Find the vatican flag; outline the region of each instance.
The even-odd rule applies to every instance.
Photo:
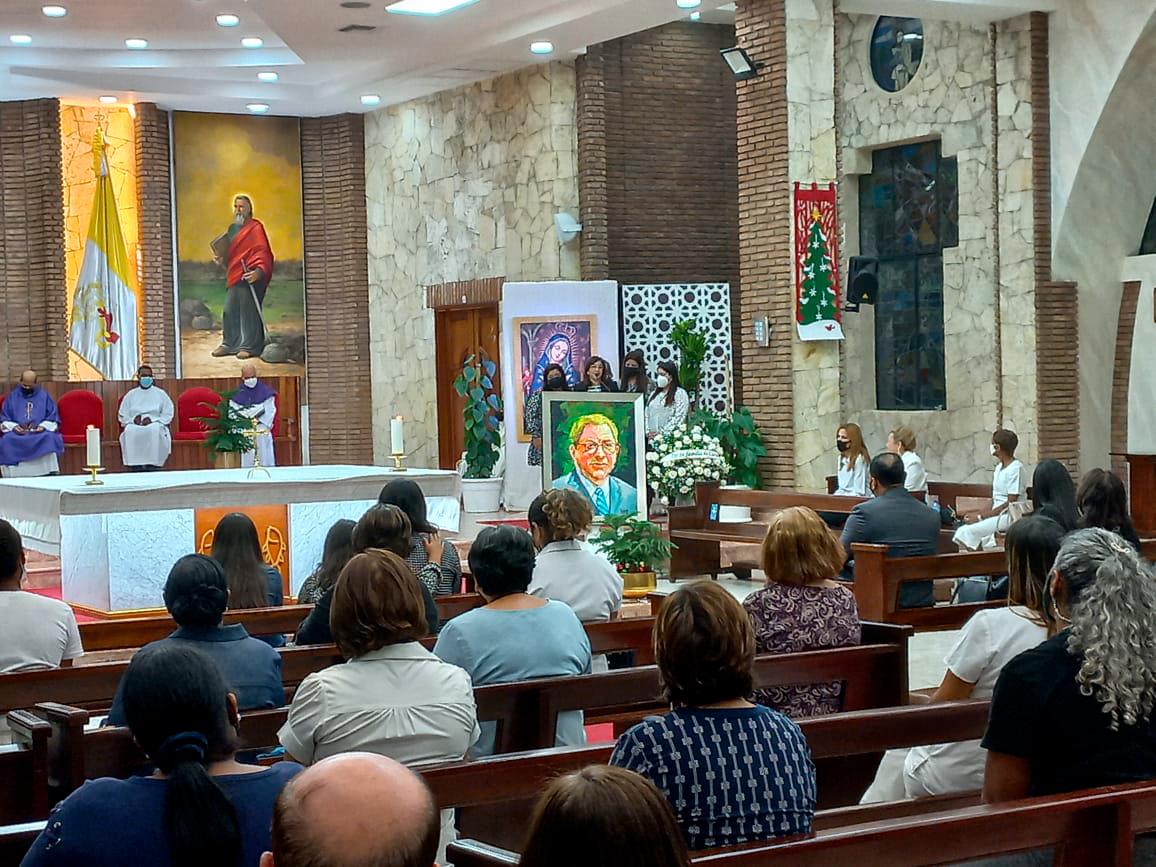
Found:
[[[97,175],[97,185],[83,261],[75,289],[70,332],[70,347],[109,380],[125,380],[134,378],[139,363],[137,298],[130,286],[131,269],[118,216],[113,187],[101,134],[98,129],[93,140],[94,170]]]

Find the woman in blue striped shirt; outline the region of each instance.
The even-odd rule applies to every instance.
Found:
[[[810,833],[816,800],[816,777],[808,745],[799,728],[783,714],[748,701],[753,689],[752,667],[755,649],[753,630],[746,612],[728,591],[711,581],[679,588],[665,603],[655,625],[655,649],[664,699],[671,701],[672,712],[635,725],[619,739],[609,763],[629,769],[651,780],[667,796],[691,851]]]

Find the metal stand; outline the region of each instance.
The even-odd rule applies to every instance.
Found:
[[[396,452],[392,454],[394,462],[394,466],[391,471],[400,472],[404,472],[408,470],[404,463],[406,456],[404,453]]]
[[[257,419],[253,417],[251,429],[245,432],[245,436],[250,439],[252,446],[253,458],[254,462],[246,477],[250,479],[258,474],[262,474],[266,478],[271,478],[269,471],[260,464],[259,451],[257,447],[257,438],[264,434],[269,434],[269,429],[258,424]]]
[[[102,485],[105,483],[98,478],[97,474],[104,471],[105,467],[87,466],[85,470],[91,472],[91,478],[84,483],[90,486]]]

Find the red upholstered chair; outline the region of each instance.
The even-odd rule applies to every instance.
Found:
[[[217,415],[217,408],[220,398],[216,392],[206,387],[192,387],[181,393],[177,398],[176,417],[176,428],[171,435],[175,441],[203,441],[206,437],[206,429],[203,423],[195,419],[199,417],[213,417]]]
[[[103,430],[104,424],[104,411],[102,398],[93,392],[81,389],[75,389],[62,394],[58,399],[57,404],[60,420],[60,432],[66,444],[84,444],[86,440],[86,429],[90,425]]]

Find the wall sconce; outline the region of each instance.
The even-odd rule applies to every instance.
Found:
[[[757,76],[757,71],[763,64],[755,62],[743,48],[737,46],[720,50],[720,54],[730,69],[734,77],[738,81],[751,79]]]
[[[753,322],[753,333],[755,344],[760,347],[768,347],[771,334],[771,326],[769,322],[769,316],[765,316],[756,317]]]

